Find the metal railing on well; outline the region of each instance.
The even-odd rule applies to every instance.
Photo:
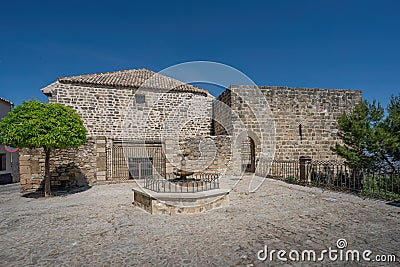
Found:
[[[176,193],[191,193],[204,191],[216,189],[219,189],[219,173],[196,173],[190,176],[186,179],[180,179],[180,177],[172,173],[171,174],[167,174],[165,178],[161,177],[151,176],[144,176],[144,188],[157,192]]]

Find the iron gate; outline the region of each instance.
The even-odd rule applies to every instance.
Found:
[[[108,176],[113,180],[118,180],[139,179],[151,176],[165,177],[166,158],[162,148],[161,142],[154,141],[145,143],[137,141],[113,141],[111,149],[109,149],[109,155],[107,155],[108,161]]]
[[[148,177],[153,175],[153,159],[152,157],[150,158],[128,158],[128,167],[130,171],[129,173],[131,178],[142,179],[140,178]]]

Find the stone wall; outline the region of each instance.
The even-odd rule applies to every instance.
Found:
[[[244,172],[243,166],[248,164],[248,156],[243,155],[243,142],[248,142],[248,136],[254,141],[255,158],[254,161],[257,162],[261,159],[273,159],[275,146],[275,130],[273,114],[269,110],[267,101],[260,90],[244,89],[240,86],[231,86],[230,89],[223,93],[219,99],[223,104],[218,104],[218,106],[224,106],[223,114],[219,114],[215,113],[215,117],[219,118],[220,124],[225,124],[226,134],[231,135],[232,145],[232,174],[239,175]],[[225,134],[223,131],[216,129],[216,133]],[[226,103],[222,101],[231,101]]]
[[[55,150],[51,151],[50,164],[51,182],[52,186],[82,186],[94,183],[99,180],[105,180],[106,161],[105,146],[105,137],[97,137],[95,138],[89,138],[85,144],[77,149]],[[20,154],[20,178],[21,190],[24,192],[30,192],[42,189],[44,185],[45,167],[45,154],[43,149],[21,149]]]
[[[54,185],[74,185],[84,180],[90,183],[112,179],[109,174],[110,159],[106,153],[112,149],[113,140],[154,140],[162,143],[167,160],[167,174],[181,167],[183,153],[189,155],[186,160],[185,167],[196,171],[220,171],[228,168],[231,174],[237,175],[243,172],[242,143],[249,136],[255,143],[255,163],[275,160],[298,160],[302,155],[317,160],[333,160],[338,158],[329,150],[338,141],[336,121],[340,113],[351,109],[361,98],[361,92],[352,90],[334,90],[275,87],[232,86],[218,97],[218,102],[210,95],[187,92],[165,92],[149,88],[138,90],[134,88],[115,88],[69,84],[56,82],[45,88],[50,102],[63,104],[76,110],[83,120],[88,133],[88,142],[79,149],[53,153],[52,174]],[[44,173],[44,154],[38,150],[23,150],[21,154],[21,184],[24,189],[36,189],[40,187]],[[256,174],[265,175],[257,170]],[[211,131],[217,135],[211,137]]]
[[[337,135],[337,120],[340,114],[352,110],[355,105],[361,101],[361,91],[355,90],[337,90],[315,89],[302,89],[275,87],[262,87],[261,89],[268,101],[275,119],[276,139],[276,150],[275,159],[281,160],[294,159],[298,159],[302,156],[310,157],[315,160],[340,160],[330,149],[330,148],[340,141]]]
[[[107,168],[111,168],[111,159],[106,159],[107,151],[111,151],[114,140],[157,140],[166,144],[165,140],[173,140],[169,144],[178,144],[179,140],[194,137],[205,137],[210,135],[212,120],[212,103],[214,99],[211,95],[202,93],[165,91],[149,88],[119,88],[61,83],[55,82],[46,87],[45,91],[50,103],[60,103],[75,109],[82,119],[87,130],[89,141],[97,136],[102,136],[102,140],[97,142],[95,147],[86,145],[74,151],[60,152],[56,156],[52,166],[66,166],[61,169],[64,175],[53,168],[53,184],[68,185],[74,184],[77,168],[90,183],[118,178],[111,175]],[[36,189],[40,187],[44,173],[44,154],[38,150],[24,150],[23,154],[26,160],[20,163],[24,170],[23,189]],[[167,156],[170,162],[179,162],[181,157],[176,152],[176,146],[165,148],[170,152]],[[167,168],[175,168],[170,163]],[[66,181],[68,176],[71,181]],[[78,155],[84,155],[82,159]]]
[[[185,166],[182,168],[188,171],[203,172],[214,172],[223,173],[230,167],[231,159],[231,138],[228,136],[210,136],[205,138],[188,138],[180,141],[179,144],[180,152],[188,155],[185,159]],[[181,168],[181,158],[173,164]]]
[[[146,139],[155,140],[160,140],[165,137],[179,137],[206,136],[210,135],[211,129],[212,103],[214,98],[210,95],[187,92],[167,92],[160,90],[147,88],[139,90],[135,88],[116,88],[70,84],[56,82],[45,88],[53,93],[49,96],[49,102],[63,104],[77,111],[83,120],[89,136],[103,136],[113,139],[123,139],[142,140]]]
[[[232,102],[226,104],[232,108],[231,115],[234,127],[232,132],[233,140],[239,140],[237,136],[243,127],[237,127],[239,120],[243,125],[256,144],[256,160],[270,159],[283,160],[298,160],[302,155],[316,160],[338,160],[337,156],[329,148],[340,141],[337,136],[337,118],[342,112],[351,110],[361,99],[361,91],[355,90],[335,90],[279,87],[258,87],[267,103],[260,103],[254,86],[231,86],[231,95],[227,100]],[[233,149],[234,159],[240,157],[240,148],[238,143]],[[259,155],[261,146],[270,143],[265,151],[271,151],[266,155]],[[257,119],[255,113],[261,115]],[[238,115],[235,121],[235,114]],[[271,143],[274,143],[275,150]]]
[[[231,135],[233,129],[232,120],[231,97],[231,90],[226,90],[221,94],[213,104],[213,120],[214,126],[213,133],[216,135]]]

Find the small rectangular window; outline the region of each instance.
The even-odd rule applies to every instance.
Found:
[[[135,98],[136,103],[141,104],[145,103],[145,95],[141,94],[137,94],[136,93]]]

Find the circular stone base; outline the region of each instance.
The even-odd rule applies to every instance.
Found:
[[[133,204],[138,207],[152,214],[168,214],[191,213],[199,213],[218,208],[227,207],[229,204],[229,190],[225,189],[216,189],[207,191],[191,193],[155,193],[149,194],[145,192],[140,188],[133,188]]]

